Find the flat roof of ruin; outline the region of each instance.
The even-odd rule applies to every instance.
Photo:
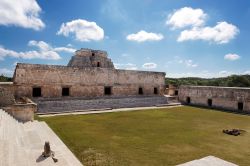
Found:
[[[44,69],[48,68],[49,70],[49,68],[64,69],[80,69],[78,70],[87,69],[105,69],[110,70],[127,71],[137,72],[154,73],[158,73],[158,74],[160,73],[165,75],[166,74],[165,72],[149,71],[133,70],[118,69],[114,68],[109,68],[93,67],[79,67],[81,68],[77,67],[68,66],[60,65],[53,65],[41,64],[37,64],[21,63],[17,63],[16,67],[16,69],[18,65],[20,68],[24,67],[24,68],[28,66],[38,68],[40,67]]]

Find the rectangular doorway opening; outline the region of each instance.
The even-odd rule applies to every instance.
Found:
[[[243,109],[243,105],[244,107],[243,102],[238,102],[238,110],[242,111]]]
[[[140,87],[139,86],[138,93],[139,95],[143,95],[143,89]]]
[[[211,107],[212,105],[212,99],[208,99],[207,102],[208,106]]]
[[[33,89],[32,96],[35,97],[41,97],[41,87],[33,87]]]
[[[70,91],[68,87],[64,87],[63,89],[62,87],[62,96],[69,96],[70,95]]]
[[[186,103],[189,104],[191,103],[191,98],[189,97],[186,98]]]
[[[155,86],[154,90],[154,94],[158,94],[158,90]]]
[[[174,90],[176,91],[174,92],[175,96],[178,96],[178,90]]]
[[[112,93],[111,87],[105,87],[104,90],[104,94],[107,95],[111,95]]]

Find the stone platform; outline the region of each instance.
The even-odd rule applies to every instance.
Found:
[[[177,165],[178,166],[239,166],[235,164],[221,159],[213,156],[209,156],[199,159],[188,162],[183,164]]]
[[[140,97],[119,97],[121,98],[115,97],[104,98],[86,99],[66,99],[68,98],[62,99],[51,99],[45,100],[47,99],[38,100],[34,101],[37,103],[38,107],[38,113],[42,113],[61,112],[72,112],[80,110],[87,110],[87,111],[95,109],[111,109],[124,108],[143,107],[158,106],[156,105],[168,104],[168,98],[164,96],[144,96]]]
[[[7,113],[0,108],[0,166],[32,166],[36,165],[43,166],[80,166],[82,165],[79,161],[74,155],[67,147],[48,126],[45,122],[39,122],[37,121],[22,123],[19,122]],[[55,157],[59,160],[55,164],[52,158],[43,158],[41,155],[43,151],[45,141],[49,141],[51,146],[51,150],[55,151]]]

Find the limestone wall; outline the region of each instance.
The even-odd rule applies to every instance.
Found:
[[[224,87],[200,86],[181,86],[179,89],[179,100],[182,102],[187,104],[188,100],[187,99],[189,96],[190,100],[190,104],[204,106],[209,106],[208,99],[212,100],[212,104],[211,107],[219,108],[223,109],[232,110],[238,110],[242,111],[250,112],[250,88],[244,88]],[[242,102],[243,106],[243,110],[239,108]]]
[[[106,51],[95,50],[89,49],[81,49],[77,51],[76,52],[74,56],[72,56],[72,57],[68,64],[69,67],[76,67],[80,68],[89,67],[93,67],[110,68],[114,68],[113,62],[109,59]]]
[[[14,84],[11,82],[1,82],[0,85],[0,107],[6,106],[10,105],[14,103],[14,89],[12,85]]]
[[[138,90],[140,86],[143,90],[143,95],[154,95],[154,88],[157,88],[158,95],[162,95],[164,91],[165,81],[165,73],[161,72],[134,71],[124,70],[118,70],[110,68],[78,68],[62,66],[46,65],[21,64],[17,64],[14,76],[15,94],[16,97],[26,96],[32,98],[33,87],[41,87],[42,97],[62,97],[62,87],[68,87],[70,90],[70,97],[97,97],[104,96],[104,86],[110,86],[112,90],[112,96],[134,96],[138,95]]]

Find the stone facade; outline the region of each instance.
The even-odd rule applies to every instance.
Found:
[[[14,95],[14,90],[13,83],[11,82],[0,82],[0,107],[2,107],[10,105],[14,103],[15,101],[14,97],[13,93]]]
[[[86,49],[81,49],[74,55],[67,66],[46,65],[30,64],[26,64],[18,63],[16,67],[14,75],[15,97],[17,98],[25,96],[31,98],[51,98],[49,99],[58,98],[91,98],[109,96],[115,97],[128,96],[154,96],[163,95],[165,86],[165,73],[161,72],[138,71],[126,70],[118,70],[113,67],[113,63],[107,57],[106,52]]]
[[[179,99],[182,103],[194,105],[203,106],[228,110],[235,110],[242,111],[250,113],[250,88],[246,88],[224,87],[202,86],[181,86],[179,89]]]
[[[114,68],[114,66],[111,60],[107,56],[107,52],[105,51],[97,50],[85,49],[81,49],[75,52],[76,55],[72,57],[68,64],[69,67],[76,67],[80,68],[91,67],[110,68]]]

